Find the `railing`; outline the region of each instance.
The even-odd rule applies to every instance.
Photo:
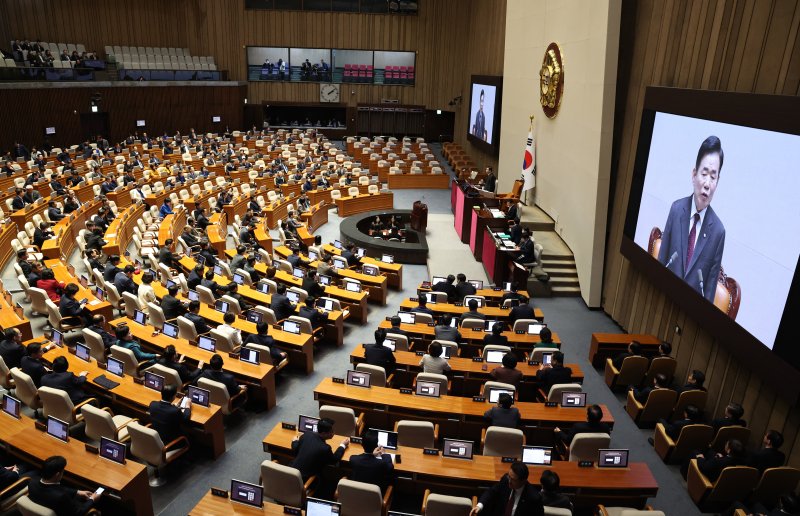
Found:
[[[117,71],[119,80],[130,81],[214,81],[223,80],[223,71],[199,70],[162,70],[140,69],[122,69]]]

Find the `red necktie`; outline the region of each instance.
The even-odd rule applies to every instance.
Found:
[[[512,516],[513,514],[514,505],[515,497],[514,491],[512,490],[510,497],[508,500],[504,513],[504,516]]]
[[[685,269],[688,269],[690,262],[694,252],[695,246],[696,236],[697,224],[700,219],[700,215],[698,213],[694,213],[693,222],[688,238],[688,242],[686,262]]]

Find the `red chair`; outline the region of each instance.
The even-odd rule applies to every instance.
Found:
[[[386,66],[384,70],[384,83],[388,83],[387,84],[392,82],[392,67],[390,66]]]
[[[345,68],[343,74],[343,82],[350,82],[351,78],[351,73],[352,73],[349,67],[349,65],[345,65]]]
[[[358,74],[359,80],[359,82],[367,82],[367,74],[366,70],[359,70]]]

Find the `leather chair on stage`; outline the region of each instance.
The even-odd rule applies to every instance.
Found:
[[[416,231],[424,232],[427,226],[428,210],[427,204],[425,204],[420,201],[415,201],[413,205],[411,216],[411,228]]]

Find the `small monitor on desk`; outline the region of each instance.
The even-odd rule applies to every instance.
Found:
[[[46,424],[46,430],[47,434],[61,441],[66,442],[69,440],[69,426],[66,422],[52,416],[48,416]]]
[[[216,310],[224,314],[228,312],[229,304],[228,302],[220,300],[215,301],[215,310]]]
[[[283,323],[283,331],[290,333],[296,334],[300,334],[301,329],[299,323],[295,321],[285,320]]]
[[[408,324],[414,324],[415,322],[415,314],[412,312],[398,312],[397,314],[400,319],[401,323]]]
[[[428,304],[436,304],[437,302],[437,297],[436,293],[431,292],[427,292],[422,294],[425,296],[425,297]]]
[[[308,259],[311,261],[316,261],[318,257],[317,253],[314,251],[313,250],[309,250],[308,253]]]
[[[294,277],[302,279],[304,276],[305,275],[303,269],[296,267],[294,268],[293,269],[293,273],[292,273]]]
[[[470,302],[473,300],[477,302],[477,307],[480,308],[484,306],[484,299],[479,297],[469,296],[464,298],[463,306],[468,307]]]
[[[270,288],[269,284],[265,282],[260,282],[257,286],[258,291],[264,294],[270,294]]]
[[[397,449],[398,436],[397,432],[390,431],[379,429],[373,428],[368,429],[377,433],[378,439],[378,445],[386,449],[395,450]]]
[[[583,392],[562,392],[561,407],[581,408],[586,406],[586,398],[587,394]]]
[[[298,431],[302,433],[311,432],[317,432],[319,422],[320,418],[310,416],[300,415],[298,419]]]
[[[508,292],[512,292],[512,283],[510,282],[504,282],[503,285],[503,291]]]
[[[8,415],[13,417],[20,420],[20,413],[21,401],[13,397],[8,394],[3,394],[2,405],[2,411]]]
[[[437,382],[417,381],[416,388],[416,394],[422,396],[433,397],[440,398],[440,393],[441,385]]]
[[[161,392],[163,389],[165,382],[165,378],[162,376],[145,370],[144,377],[144,385],[149,388],[156,391]]]
[[[307,500],[305,516],[338,516],[341,511],[341,505],[340,503],[319,499],[312,498],[308,497]]]
[[[548,326],[544,323],[540,323],[536,322],[538,323],[529,323],[527,333],[531,335],[539,335],[542,329],[546,328]]]
[[[145,325],[147,317],[145,313],[139,310],[135,310],[134,315],[134,322],[135,322],[141,325]]]
[[[394,262],[394,256],[392,255],[386,254],[382,254],[381,261],[388,264],[393,264]]]
[[[187,386],[187,395],[192,401],[192,402],[204,407],[208,407],[210,403],[210,391],[205,389],[193,386]]]
[[[335,248],[340,250],[343,249],[342,243],[338,240],[334,240],[334,242],[333,244]]]
[[[355,250],[355,256],[360,259],[361,258],[365,256],[366,252],[366,251],[364,248],[358,247]]]
[[[232,501],[260,508],[263,507],[263,487],[259,485],[253,484],[233,479],[231,482],[230,496]]]
[[[471,441],[457,440],[444,438],[443,457],[457,458],[461,459],[470,460],[473,458],[473,449],[474,443]]]
[[[495,320],[485,320],[484,323],[484,331],[489,332],[491,332],[494,326],[499,321]]]
[[[367,372],[352,370],[348,370],[346,380],[347,385],[362,387],[370,387],[370,380],[371,374]]]
[[[215,265],[213,268],[214,274],[220,276],[224,275],[222,267],[219,265]]]
[[[165,287],[167,289],[171,288],[173,286],[177,285],[175,281],[171,280],[167,280]]]
[[[263,318],[263,314],[255,310],[246,310],[245,313],[245,317],[247,321],[257,324],[261,322]]]
[[[365,264],[362,267],[362,273],[366,275],[373,276],[378,276],[379,274],[379,268],[373,265]]]
[[[99,450],[99,455],[100,457],[113,462],[124,465],[125,464],[126,448],[125,444],[101,436]]]
[[[442,353],[441,357],[446,359],[450,359],[452,354],[452,347],[448,345],[443,345],[442,348]]]
[[[216,340],[213,338],[205,336],[198,336],[198,347],[203,350],[211,352],[215,352],[216,346]]]
[[[244,285],[245,281],[242,275],[234,272],[233,276],[232,281],[238,285]]]
[[[200,266],[204,266],[206,260],[204,256],[198,254],[198,255],[195,256],[195,259],[196,265]]]
[[[64,346],[63,345],[63,335],[61,331],[53,329],[52,333],[52,337],[51,339],[53,343],[60,347]]]
[[[505,389],[489,389],[489,394],[488,401],[491,403],[497,403],[501,394],[505,393],[510,395],[513,400],[515,394],[513,390]]]
[[[347,260],[343,258],[339,257],[334,257],[332,263],[333,268],[336,269],[346,269],[347,267]]]
[[[386,347],[392,351],[395,351],[396,347],[396,343],[394,339],[389,338],[385,338],[383,342],[383,346]]]
[[[506,353],[505,351],[497,350],[488,350],[485,356],[486,363],[502,363],[503,358]]]
[[[290,290],[286,292],[286,297],[288,298],[290,302],[295,303],[299,303],[300,299],[300,297],[298,293]]]
[[[482,290],[483,288],[483,281],[481,280],[468,280],[468,284],[469,283],[474,286],[476,290]]]
[[[447,278],[446,277],[434,276],[433,276],[431,280],[431,286],[435,286],[437,284],[441,282],[446,282]]]
[[[179,333],[179,329],[176,325],[169,323],[165,322],[163,328],[163,334],[169,337],[174,338],[178,338]]]
[[[107,358],[106,370],[110,373],[117,376],[122,377],[124,376],[124,364],[122,361],[112,357]]]
[[[524,464],[535,465],[541,465],[548,466],[552,464],[552,447],[531,446],[523,445],[522,450],[522,461]]]
[[[600,449],[598,455],[597,468],[624,468],[628,466],[629,449]]]
[[[198,301],[200,300],[198,292],[194,290],[189,290],[187,294],[188,299],[191,301]]]
[[[101,287],[96,287],[95,290],[95,296],[100,302],[104,301],[106,296],[105,293],[104,289],[100,288]]]
[[[350,292],[358,293],[361,292],[361,285],[357,283],[350,281],[346,282],[345,283],[345,289]]]
[[[89,362],[91,359],[90,351],[89,347],[83,344],[77,343],[76,346],[76,356],[80,359]]]
[[[542,357],[541,364],[543,365],[547,365],[552,363],[553,352],[544,352],[542,353]]]
[[[240,360],[243,362],[258,365],[260,361],[260,352],[257,350],[245,347],[241,347],[240,350]]]
[[[327,286],[331,285],[331,277],[326,275],[319,275],[319,279],[318,277],[319,283],[323,286]]]

